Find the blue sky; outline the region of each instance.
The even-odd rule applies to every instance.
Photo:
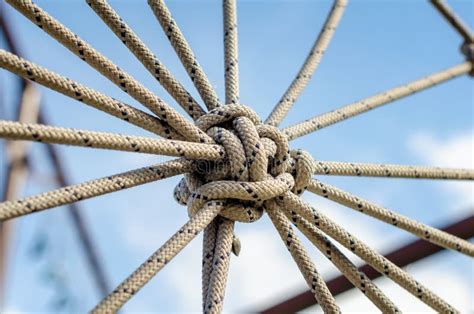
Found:
[[[458,51],[462,40],[427,1],[405,1],[354,1],[350,2],[328,50],[310,84],[282,125],[288,125],[462,62],[464,57]],[[473,167],[473,82],[465,76],[291,142],[291,147],[306,149],[317,159],[328,160]],[[293,79],[318,33],[331,5],[329,1],[249,1],[238,2],[241,102],[254,108],[261,117],[265,118]],[[81,312],[88,310],[99,300],[63,207],[16,220],[5,308],[13,312],[51,311],[56,289],[46,274],[48,269],[53,269],[75,301],[70,309]],[[94,236],[112,285],[117,285],[187,220],[186,210],[172,200],[172,189],[179,178],[171,179],[86,201],[80,204]],[[242,255],[232,260],[226,305],[229,311],[256,310],[278,298],[289,296],[305,288],[304,282],[267,218],[263,217],[259,222],[237,226],[237,233],[242,239]],[[438,227],[468,215],[473,202],[473,183],[417,181],[394,179],[320,177],[323,180],[421,221]],[[126,305],[125,311],[200,311],[200,238],[198,238]],[[0,9],[5,10],[14,26],[15,34],[27,59],[142,109],[140,105],[4,3]],[[219,95],[224,98],[222,15],[220,1],[167,1],[170,9]],[[175,108],[180,109],[153,78],[83,1],[43,1],[37,3]],[[407,268],[415,277],[464,311],[474,308],[468,293],[474,290],[473,260],[450,252],[445,252]],[[60,147],[70,173],[71,181],[75,183],[163,161],[164,157],[78,148]],[[53,125],[148,136],[152,134],[42,87],[45,111]],[[109,1],[126,21],[194,96],[199,97],[145,1]],[[303,197],[382,252],[411,240],[412,236],[310,194]],[[30,195],[55,188],[41,144],[33,144],[30,149],[35,159],[34,169],[24,195]],[[12,75],[0,70],[0,81],[5,109],[1,113],[7,120],[12,118],[14,81]],[[380,283],[406,311],[427,311],[426,307],[382,279]],[[359,308],[373,311],[358,292],[354,291],[339,298],[344,309]],[[453,8],[472,27],[474,19],[474,7],[471,1],[449,1]],[[50,247],[42,257],[32,255],[31,249],[39,235],[48,236]],[[315,249],[309,249],[327,279],[337,273]]]

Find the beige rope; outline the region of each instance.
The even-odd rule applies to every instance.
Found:
[[[369,177],[413,178],[422,179],[466,180],[474,180],[474,170],[470,169],[458,169],[434,167],[388,164],[356,163],[314,160],[314,175],[358,176]]]
[[[461,20],[459,16],[456,15],[445,1],[441,0],[430,0],[431,2],[438,10],[466,41],[471,43],[474,42],[474,35],[467,25]]]
[[[205,310],[208,291],[211,274],[212,272],[215,247],[217,235],[217,230],[218,218],[216,218],[204,229],[203,238],[202,264],[202,311],[204,312]]]
[[[212,243],[212,233],[214,229],[214,223],[207,227],[204,233],[204,241],[203,252],[213,252],[213,258],[211,258],[212,266],[208,266],[207,254],[203,259],[202,278],[203,286],[203,311],[206,313],[219,313],[222,311],[230,259],[230,255],[232,250],[234,235],[233,236],[234,225],[233,221],[221,218],[215,227],[217,235]],[[225,74],[225,96],[227,104],[239,104],[239,98],[238,51],[237,30],[237,7],[236,0],[223,0],[224,34]],[[239,142],[235,136],[218,128],[210,130],[210,135],[219,143],[225,143],[221,136],[226,136],[228,140],[235,143]],[[245,156],[243,152],[243,147],[238,147],[240,155],[239,160],[233,160],[231,164],[233,169],[232,173],[236,179],[242,178],[235,169],[235,162],[245,162]],[[235,147],[223,144],[231,150],[235,150]],[[212,230],[206,232],[208,227]],[[233,151],[232,156],[237,155]]]
[[[264,123],[275,126],[279,125],[309,82],[312,76],[316,70],[330,42],[342,16],[348,1],[346,0],[334,0],[334,3],[322,29],[317,38],[310,52],[296,77],[286,91],[278,103],[274,108]]]
[[[173,258],[214,219],[222,208],[222,202],[216,201],[210,201],[200,210],[163,245],[152,255],[136,270],[126,279],[111,293],[102,300],[94,309],[91,313],[110,313],[117,312],[119,308],[135,294]]]
[[[443,231],[426,225],[372,203],[328,184],[320,182],[319,180],[312,180],[308,188],[309,191],[356,210],[360,212],[402,229],[430,242],[442,247],[458,251],[469,256],[474,257],[474,244],[447,233]]]
[[[151,132],[167,138],[179,139],[183,139],[183,137],[163,121],[142,111],[96,91],[46,69],[19,57],[0,48],[0,67],[5,69],[26,79],[33,81],[60,93],[84,103],[126,121]]]
[[[224,33],[224,38],[225,70],[225,100],[226,104],[239,104],[239,78],[238,55],[237,7],[237,0],[223,0]]]
[[[193,124],[127,73],[121,69],[62,24],[36,5],[30,0],[7,0],[8,3],[59,42],[71,51],[138,101],[149,109],[164,121],[177,130],[188,140],[196,142],[213,142],[210,138]]]
[[[426,287],[422,285],[415,280],[407,273],[398,267],[383,256],[375,251],[320,212],[313,208],[291,193],[286,193],[277,200],[284,210],[289,208],[313,224],[322,231],[354,253],[379,272],[384,274],[423,302],[437,311],[445,313],[448,312],[455,313],[459,312]]]
[[[166,4],[161,0],[148,0],[148,3],[154,14],[161,25],[171,44],[197,89],[202,99],[209,110],[213,109],[221,105],[216,93],[209,80],[197,60],[183,34],[173,18]]]
[[[270,201],[267,205],[266,211],[272,222],[300,270],[315,298],[325,313],[339,313],[341,312],[324,280],[317,270],[314,264],[307,253],[298,237],[293,230],[289,221],[277,208],[274,203]]]
[[[89,5],[117,36],[145,67],[160,83],[178,103],[194,120],[206,113],[204,111],[192,96],[188,93],[184,87],[158,59],[138,36],[123,20],[113,8],[108,4],[106,0],[85,0]]]
[[[155,181],[187,172],[192,171],[192,162],[186,160],[180,159],[166,162],[149,167],[145,167],[130,171],[81,183],[82,184],[73,185],[17,200],[0,203],[0,220],[5,220],[51,208],[83,200]]]
[[[209,280],[204,309],[204,313],[221,313],[222,311],[226,285],[232,248],[233,236],[234,222],[221,217],[218,221],[218,226],[217,235],[215,243],[214,256],[212,264],[212,269]]]
[[[358,270],[357,268],[321,231],[313,226],[305,219],[297,214],[293,211],[283,210],[283,212],[288,219],[292,221],[297,228],[338,268],[344,276],[384,313],[395,313],[400,311],[385,294],[363,273]]]
[[[412,82],[389,90],[384,92],[342,107],[336,110],[320,115],[314,117],[307,120],[283,129],[282,132],[291,140],[305,135],[328,126],[355,116],[394,101],[401,98],[415,93],[443,82],[468,73],[472,70],[472,62],[465,62],[460,64]]]
[[[0,120],[0,136],[7,139],[20,140],[27,140],[40,142],[106,149],[171,156],[184,157],[195,159],[217,160],[221,159],[225,156],[225,152],[221,145],[196,143],[180,141],[156,139],[138,136],[129,136],[118,134],[57,127],[48,126],[39,124],[32,124]]]

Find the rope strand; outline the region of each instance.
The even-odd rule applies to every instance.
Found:
[[[436,311],[443,312],[459,313],[454,308],[426,287],[420,284],[407,273],[391,262],[334,222],[325,215],[304,202],[292,193],[286,193],[282,201],[278,200],[284,210],[289,208],[313,224],[322,231],[351,251],[379,272],[382,273],[432,308]]]
[[[454,180],[474,180],[474,170],[470,169],[461,169],[419,166],[404,165],[388,164],[382,164],[362,163],[346,162],[324,161],[314,160],[314,167],[315,170],[313,174],[318,175],[352,176],[373,177],[405,178],[416,179],[431,179]]]
[[[145,167],[122,173],[89,181],[79,184],[69,186],[17,200],[0,203],[0,221],[2,221],[59,206],[72,203],[129,188],[184,173],[192,170],[192,161],[179,159],[148,167]]]
[[[465,62],[463,63],[412,82],[375,95],[342,107],[336,110],[320,115],[314,117],[294,125],[285,128],[281,131],[287,135],[288,139],[292,140],[334,124],[389,103],[404,97],[418,92],[448,80],[452,79],[470,72],[472,68],[471,62]]]
[[[166,138],[179,139],[183,139],[182,135],[178,133],[166,123],[159,119],[131,106],[82,85],[76,82],[19,57],[0,48],[0,67],[24,78],[35,82],[51,89],[64,95],[79,101],[144,129]]]
[[[335,0],[330,12],[320,33],[299,72],[278,103],[273,109],[265,123],[274,126],[278,126],[285,117],[307,85],[315,72],[331,40],[343,14],[348,1],[346,0]]]
[[[173,18],[169,10],[164,1],[160,0],[148,0],[148,3],[154,14],[161,25],[169,40],[180,60],[194,84],[199,94],[209,110],[211,110],[220,106],[220,102],[216,93],[209,80],[197,60],[189,44]]]
[[[202,142],[213,143],[212,139],[206,134],[189,121],[131,76],[117,66],[110,60],[93,48],[78,36],[35,4],[30,0],[7,0],[8,3],[42,29],[52,37],[111,81],[150,110],[180,133],[188,140],[195,142]]]
[[[129,136],[118,134],[57,127],[38,124],[23,123],[10,121],[0,120],[0,137],[15,140],[25,140],[56,144],[62,144],[76,146],[97,148],[132,152],[191,158],[192,159],[217,160],[222,159],[225,155],[225,151],[222,146],[214,144],[206,144],[180,141],[157,139],[138,136]]]
[[[217,216],[222,207],[222,202],[216,201],[210,201],[200,210],[184,225],[162,246],[112,292],[101,301],[91,312],[94,313],[115,313],[135,294],[149,281],[169,262]]]
[[[299,269],[315,297],[325,313],[339,313],[341,312],[324,280],[317,270],[314,264],[307,253],[298,237],[294,232],[290,222],[276,207],[275,202],[268,202],[267,213],[278,232],[282,240],[291,254]]]
[[[321,231],[313,226],[305,219],[292,211],[285,210],[283,212],[288,219],[292,221],[295,226],[312,242],[314,246],[329,259],[353,285],[357,288],[376,306],[384,313],[396,313],[400,311],[387,296],[363,273],[357,269],[357,268]]]
[[[89,5],[133,54],[179,104],[194,120],[206,113],[184,87],[151,51],[132,29],[128,26],[114,9],[108,4],[106,0],[85,0]]]
[[[474,257],[474,244],[445,232],[418,222],[368,201],[330,185],[313,179],[308,187],[309,191],[370,216],[416,235],[420,238],[437,245],[445,248],[454,250],[469,256]]]

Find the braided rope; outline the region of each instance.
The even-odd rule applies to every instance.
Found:
[[[140,185],[187,172],[192,171],[192,162],[186,160],[180,159],[166,162],[156,165],[137,169],[75,185],[69,186],[32,196],[13,201],[8,201],[0,203],[0,219],[1,221],[55,207],[87,199]]]
[[[202,275],[203,289],[203,311],[206,313],[219,313],[222,311],[230,259],[234,237],[233,233],[234,229],[234,222],[221,217],[218,221],[217,225],[213,224],[209,225],[210,231],[204,233],[203,252],[213,252],[212,267],[208,267],[208,259],[206,254],[203,259]],[[223,0],[224,38],[225,82],[225,102],[228,104],[239,104],[238,49],[237,22],[237,5],[236,0]],[[239,159],[232,162],[232,173],[236,179],[243,178],[236,170],[236,163],[241,163],[238,167],[244,169],[241,165],[245,162],[243,146],[239,146],[236,151],[233,146],[226,143],[239,143],[238,139],[231,133],[222,129],[215,128],[210,131],[210,135],[219,143],[221,143],[233,151],[232,156],[239,156]],[[215,241],[212,241],[212,233],[215,225],[216,231]],[[222,136],[227,136],[227,141],[221,137]]]
[[[404,165],[388,164],[356,163],[328,161],[323,161],[315,160],[313,166],[315,170],[313,174],[318,175],[352,176],[373,177],[407,178],[418,179],[432,179],[455,180],[474,180],[474,170],[468,169],[460,169],[433,167]]]
[[[209,110],[216,108],[220,106],[220,102],[216,93],[209,80],[197,60],[189,44],[186,40],[183,34],[173,18],[169,10],[164,1],[160,0],[148,0],[149,5],[160,24],[163,30],[166,34],[171,44],[193,82],[202,99]]]
[[[460,64],[409,83],[389,90],[364,99],[342,107],[336,110],[320,115],[314,117],[294,125],[287,127],[282,130],[289,140],[292,140],[334,124],[389,103],[399,99],[423,90],[443,82],[468,73],[472,70],[472,62],[465,62]]]
[[[344,276],[368,298],[375,305],[384,313],[396,313],[400,311],[385,294],[363,273],[357,269],[357,268],[320,230],[312,225],[305,219],[297,214],[293,211],[284,210],[283,213],[324,255],[339,269]]]
[[[55,127],[37,124],[24,123],[0,120],[0,136],[7,139],[18,140],[27,140],[48,143],[97,148],[133,152],[164,155],[169,156],[185,157],[193,159],[218,160],[223,158],[225,154],[223,147],[219,145],[188,142],[182,141],[166,140],[137,136],[128,136],[119,134],[81,130],[68,128]]]
[[[301,200],[292,193],[286,193],[277,200],[283,210],[290,208],[297,214],[301,216],[313,224],[322,231],[358,256],[368,264],[382,274],[382,273],[423,302],[437,311],[444,312],[457,313],[458,311],[426,287],[421,284],[414,279],[407,273],[398,267],[383,256],[374,250],[326,216]]]
[[[270,114],[266,120],[265,123],[270,125],[277,126],[279,125],[309,82],[312,76],[316,70],[332,38],[346,7],[348,0],[334,0],[334,3],[322,29],[301,68],[297,75]]]
[[[152,255],[136,270],[126,279],[111,293],[107,296],[93,309],[92,313],[112,313],[117,312],[119,308],[135,294],[173,258],[214,219],[222,208],[222,202],[216,201],[211,201],[206,203],[204,207],[200,210],[184,225],[162,246]]]
[[[298,198],[306,189],[408,231],[439,245],[474,256],[474,245],[438,230],[421,224],[331,186],[310,179],[312,174],[321,174],[473,180],[473,170],[353,163],[319,162],[303,151],[289,151],[288,141],[471,71],[472,60],[451,68],[284,129],[284,133],[269,124],[262,124],[255,112],[239,103],[236,0],[223,0],[226,94],[226,106],[221,107],[216,94],[163,0],[147,0],[210,112],[206,113],[111,7],[103,0],[86,0],[101,18],[188,113],[196,120],[194,125],[84,41],[29,0],[6,0],[15,8],[66,47],[153,112],[157,118],[12,55],[0,49],[0,66],[25,78],[32,80],[155,133],[169,138],[194,142],[163,140],[4,121],[0,121],[0,137],[23,139],[110,149],[182,156],[203,160],[195,162],[188,159],[180,159],[103,178],[0,204],[0,221],[112,192],[179,174],[185,175],[175,189],[175,198],[187,207],[190,220],[159,249],[95,308],[94,312],[115,312],[156,274],[200,232],[204,230],[203,253],[203,312],[220,313],[222,309],[233,241],[234,221],[253,222],[260,218],[266,210],[312,291],[325,312],[341,312],[291,226],[290,219],[331,262],[383,312],[398,312],[396,306],[329,241],[328,235],[437,311],[456,312],[452,307],[399,268],[326,217]],[[269,118],[275,126],[283,119],[315,71],[341,17],[346,1],[336,0],[323,29],[299,73]]]
[[[218,219],[216,242],[215,240],[214,257],[212,263],[212,269],[208,283],[208,289],[206,295],[206,299],[204,303],[204,313],[221,313],[222,311],[224,297],[230,261],[230,257],[232,250],[233,238],[234,222],[223,218]]]
[[[324,280],[317,270],[292,227],[290,222],[276,207],[275,202],[268,202],[267,210],[266,211],[272,222],[293,258],[303,276],[315,297],[325,313],[339,313],[341,312]]]
[[[474,244],[445,232],[418,222],[407,217],[389,210],[328,184],[320,182],[319,180],[312,180],[308,188],[309,191],[356,210],[360,212],[409,232],[425,240],[442,247],[454,250],[472,257],[474,257]]]
[[[127,93],[149,109],[161,119],[177,130],[190,141],[199,142],[211,142],[210,138],[193,124],[127,73],[121,69],[62,24],[51,16],[30,0],[7,0],[7,2],[56,40]]]
[[[146,68],[160,83],[178,103],[194,120],[206,113],[201,107],[191,95],[186,90],[182,85],[151,51],[145,44],[123,20],[113,8],[108,4],[106,0],[85,0],[88,4],[96,13],[109,27],[115,34]]]
[[[184,138],[166,123],[159,119],[142,111],[96,91],[46,69],[6,51],[0,48],[0,67],[24,78],[35,82],[51,89],[64,95],[84,103],[144,129],[167,138],[180,139]]]

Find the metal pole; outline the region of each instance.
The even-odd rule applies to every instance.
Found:
[[[79,205],[75,204],[68,205],[70,217],[72,221],[83,249],[97,287],[101,295],[106,295],[109,291],[109,287],[104,270],[100,262],[97,251],[85,221],[80,212]],[[64,165],[57,149],[53,145],[46,145],[48,155],[52,162],[58,184],[62,186],[69,185]],[[0,227],[0,300],[5,298],[1,298],[1,286],[5,278],[1,274],[5,274],[7,255],[6,257],[8,236],[12,232],[6,232],[10,230],[4,227]],[[0,30],[2,30],[6,41],[10,51],[20,56],[20,54],[16,45],[8,24],[1,10],[0,13]],[[15,187],[19,189],[20,183],[13,183],[19,176],[10,170],[14,164],[10,163],[7,170],[6,177],[6,190],[4,200],[15,198],[16,193],[9,192]],[[28,81],[21,79],[21,88],[22,94],[28,90],[36,90],[35,86]],[[25,150],[25,155],[18,159],[23,163],[16,162],[23,165],[22,169],[26,173],[27,169],[28,157]],[[39,122],[47,125],[47,120],[41,111],[36,110]],[[23,105],[18,108],[25,108],[25,112],[31,113],[35,111],[31,105]],[[37,97],[38,103],[39,106],[39,97]]]

